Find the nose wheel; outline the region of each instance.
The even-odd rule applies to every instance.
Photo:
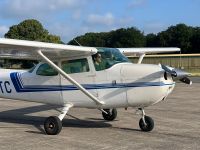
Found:
[[[153,130],[154,126],[154,120],[150,117],[145,115],[144,109],[141,108],[139,109],[142,113],[142,117],[139,122],[140,129],[145,132],[148,132]]]

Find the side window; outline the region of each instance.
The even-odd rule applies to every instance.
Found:
[[[58,72],[55,70],[50,66],[46,63],[45,63],[41,65],[40,65],[37,71],[36,72],[37,75],[46,76],[54,76],[58,75]]]
[[[63,71],[64,71],[69,74],[75,73],[88,72],[89,72],[89,67],[88,62],[86,58],[82,59],[78,59],[74,60],[63,61],[62,63],[62,67]]]

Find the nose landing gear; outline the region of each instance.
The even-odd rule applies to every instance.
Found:
[[[153,131],[154,126],[154,122],[152,118],[148,116],[146,116],[143,108],[139,108],[138,111],[139,109],[142,113],[142,117],[139,122],[139,125],[142,131],[147,132],[151,131],[152,129]]]

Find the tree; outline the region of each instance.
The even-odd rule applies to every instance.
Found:
[[[187,52],[191,51],[192,46],[190,41],[193,33],[193,28],[184,24],[177,24],[179,25],[169,27],[167,30],[160,33],[158,35],[160,46],[165,47],[177,47],[181,48],[183,53],[189,53]]]
[[[133,27],[131,28],[123,29],[125,28],[123,28],[113,31],[110,32],[110,38],[107,43],[107,46],[110,47],[118,47],[118,48],[122,47],[126,48],[124,47],[144,47],[145,45],[145,37],[143,33],[137,29]]]
[[[195,53],[200,53],[200,27],[195,27],[197,28],[194,28],[192,37],[191,38],[192,51],[190,52]]]
[[[81,36],[75,38],[80,44],[85,46],[104,47],[141,47],[145,46],[145,37],[138,29],[134,28],[128,28],[126,29],[123,28],[109,32],[93,33],[86,33],[85,35]],[[74,41],[76,40],[71,40],[68,44],[75,45],[79,45]]]
[[[17,39],[25,40],[38,41],[46,42],[57,43],[62,43],[59,36],[51,35],[47,30],[43,28],[42,24],[39,21],[32,19],[28,20],[25,20],[17,25],[15,25],[11,26],[9,30],[5,35],[6,38]]]
[[[73,45],[78,45],[80,44],[84,46],[88,46],[99,47],[105,47],[105,37],[107,33],[101,32],[103,33],[86,33],[85,35],[81,36],[75,38],[75,40],[72,40],[68,42],[68,44]],[[76,42],[77,40],[78,42],[78,43]]]
[[[150,33],[152,34],[147,34],[146,37],[146,47],[159,47],[158,36],[156,34]]]
[[[168,29],[157,34],[152,33],[145,36],[144,35],[141,31],[136,28],[132,27],[133,28],[123,28],[108,32],[94,33],[87,33],[84,35],[77,37],[76,38],[76,39],[80,44],[84,46],[105,47],[177,47],[181,48],[183,54],[184,53],[199,53],[200,51],[200,27],[196,27],[196,28],[182,24],[178,24],[174,26],[170,26]],[[75,41],[72,40],[67,44],[78,45]]]
[[[25,40],[38,41],[53,43],[62,43],[59,36],[57,36],[50,34],[49,33],[46,29],[44,29],[42,25],[39,21],[32,19],[28,20],[25,20],[17,25],[15,25],[11,26],[9,30],[5,35],[6,38],[17,39]],[[33,67],[36,62],[37,61],[23,60],[9,60],[10,64],[20,64],[22,68],[27,69]]]

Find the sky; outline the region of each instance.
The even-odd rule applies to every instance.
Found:
[[[151,33],[157,33],[166,29],[171,25],[175,25],[179,23],[184,23],[191,26],[200,26],[200,0],[0,0],[0,37],[3,37],[12,25],[17,25],[22,21],[26,19],[36,19],[42,23],[45,29],[46,29],[52,34],[60,36],[62,41],[66,43],[77,36],[83,35],[88,32],[105,32],[122,28],[135,27],[137,28],[146,34]]]

